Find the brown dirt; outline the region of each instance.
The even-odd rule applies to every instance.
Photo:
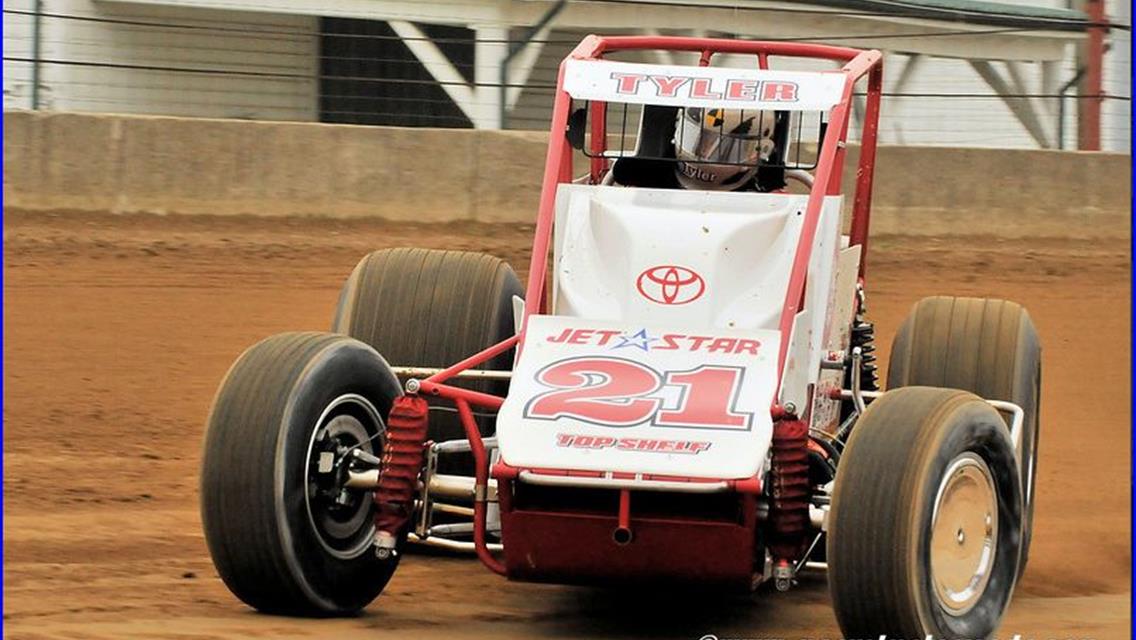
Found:
[[[405,244],[496,252],[525,272],[531,228],[461,224],[429,229],[376,222],[23,214],[9,211],[5,219],[4,412],[4,627],[10,638],[103,638],[360,637],[392,630],[416,637],[702,637],[836,637],[838,632],[821,575],[791,593],[713,600],[510,583],[484,570],[471,558],[410,556],[381,598],[358,619],[313,621],[253,614],[226,591],[209,563],[199,522],[196,491],[202,428],[214,389],[231,361],[245,346],[274,331],[327,328],[340,283],[364,251]],[[888,237],[876,239],[869,277],[870,310],[885,348],[908,308],[921,297],[938,293],[1006,297],[1022,302],[1032,311],[1045,347],[1043,418],[1036,529],[1031,564],[999,635],[1039,638],[1130,638],[1129,248],[1126,241],[1029,243],[985,237],[912,239]]]

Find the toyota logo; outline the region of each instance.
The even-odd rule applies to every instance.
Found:
[[[667,305],[680,305],[689,303],[701,297],[706,289],[705,281],[699,274],[688,268],[675,265],[660,265],[646,269],[638,276],[636,284],[639,293],[645,298],[658,304]]]

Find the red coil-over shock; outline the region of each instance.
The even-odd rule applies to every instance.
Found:
[[[413,511],[413,503],[422,466],[428,421],[428,406],[426,401],[417,395],[405,395],[396,399],[389,414],[386,427],[386,443],[381,460],[379,484],[374,494],[376,506],[374,543],[376,555],[383,559],[391,557],[394,553],[401,534],[405,529]]]
[[[776,421],[773,426],[771,480],[772,502],[770,510],[770,548],[774,561],[775,576],[778,580],[778,588],[787,588],[792,575],[792,562],[800,557],[804,551],[809,523],[809,511],[810,490],[808,470],[808,424],[801,420],[788,417]]]

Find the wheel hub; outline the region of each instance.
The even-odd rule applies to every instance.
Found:
[[[383,449],[385,425],[374,406],[362,396],[350,394],[336,399],[325,408],[313,430],[308,449],[306,505],[309,521],[321,545],[330,553],[338,557],[348,558],[356,556],[370,545],[373,505],[368,491],[345,488],[345,483],[354,458],[351,452],[358,450],[371,455]]]
[[[967,452],[955,458],[948,467],[937,491],[933,514],[930,554],[931,575],[936,596],[944,611],[953,616],[960,616],[972,609],[982,595],[989,580],[995,556],[997,541],[998,511],[997,493],[990,469],[984,460],[972,452]]]

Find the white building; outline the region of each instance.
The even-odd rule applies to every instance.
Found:
[[[1073,0],[988,1],[972,0],[811,0],[792,4],[771,0],[442,0],[4,0],[4,108],[39,109],[405,125],[546,128],[556,65],[576,41],[587,32],[731,35],[748,38],[791,38],[882,49],[887,53],[882,142],[886,144],[1066,148],[1077,147],[1079,50],[1086,37],[1087,15],[1064,5]],[[1104,70],[1104,100],[1101,135],[1105,150],[1130,150],[1130,30],[1111,29]],[[1107,0],[1107,10],[1113,23],[1130,24],[1130,4],[1124,0]],[[499,78],[512,43],[529,41],[509,59],[504,92]],[[1056,98],[1064,87],[1070,98]]]

